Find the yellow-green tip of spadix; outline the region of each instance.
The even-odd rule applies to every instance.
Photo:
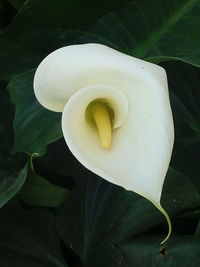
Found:
[[[96,125],[99,134],[101,145],[103,148],[107,149],[111,146],[112,138],[112,127],[111,118],[108,110],[104,103],[98,102],[97,102],[93,105],[92,110],[92,115]]]

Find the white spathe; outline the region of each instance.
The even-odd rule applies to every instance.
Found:
[[[48,55],[41,63],[37,69],[34,80],[34,88],[37,99],[43,106],[51,110],[63,112],[62,119],[62,127],[65,140],[74,156],[88,169],[107,180],[139,194],[147,198],[160,208],[160,200],[163,184],[171,156],[174,139],[174,131],[172,115],[169,100],[166,72],[162,67],[138,59],[119,52],[106,46],[98,44],[85,44],[83,45],[73,45],[61,48]],[[94,99],[104,99],[114,111],[115,117],[112,144],[108,150],[102,148],[100,144],[98,134],[85,118],[85,112],[88,106]]]

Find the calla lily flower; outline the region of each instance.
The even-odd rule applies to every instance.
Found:
[[[174,138],[174,131],[172,115],[169,100],[166,72],[163,68],[154,64],[129,56],[103,45],[97,44],[84,44],[82,45],[73,45],[61,48],[51,53],[41,62],[36,71],[34,81],[35,94],[39,102],[48,109],[58,112],[62,112],[62,129],[67,145],[76,158],[88,169],[110,182],[137,193],[152,202],[166,217],[169,225],[169,233],[164,242],[168,239],[171,231],[170,219],[160,203],[162,189],[171,156]]]

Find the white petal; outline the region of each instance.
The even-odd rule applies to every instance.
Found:
[[[63,111],[62,122],[64,137],[70,149],[77,159],[87,168],[109,181],[141,195],[147,198],[157,206],[166,217],[169,224],[169,219],[160,205],[160,200],[163,184],[171,156],[174,138],[173,122],[169,100],[166,74],[164,69],[156,65],[128,56],[103,45],[95,44],[69,46],[56,50],[43,60],[37,69],[34,80],[34,88],[36,96],[40,103],[49,109],[56,111]],[[112,107],[116,116],[115,128],[111,148],[104,150],[100,145],[98,135],[85,119],[85,112],[89,102],[99,98],[104,98]]]
[[[103,45],[93,44],[87,44],[83,45],[75,45],[62,48],[55,51],[45,58],[39,66],[36,72],[34,80],[34,88],[36,96],[42,105],[50,109],[61,112],[66,104],[63,116],[63,131],[67,142],[72,152],[87,168],[106,179],[144,196],[156,202],[159,202],[163,184],[170,158],[173,144],[173,123],[169,101],[166,75],[164,69],[158,66],[123,54]],[[97,92],[100,84],[102,87],[102,92],[101,97],[107,99],[106,88],[113,87],[121,91],[129,104],[129,113],[123,125],[114,132],[112,148],[105,152],[98,143],[98,137],[93,140],[90,135],[97,135],[93,129],[88,130],[89,125],[85,119],[85,111],[89,102],[98,97],[91,98],[91,94],[82,89],[88,86]]]

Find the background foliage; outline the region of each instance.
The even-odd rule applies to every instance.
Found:
[[[91,1],[81,0],[0,0],[0,147],[0,267],[32,266],[73,267],[125,267],[200,266],[200,107],[200,28],[200,0],[123,0],[95,0]],[[176,133],[174,149],[162,196],[162,204],[168,212],[172,220],[173,234],[167,245],[161,247],[159,244],[167,230],[163,216],[147,201],[141,197],[109,183],[86,170],[70,153],[63,139],[60,124],[60,114],[48,111],[39,105],[34,96],[32,85],[35,68],[46,55],[58,48],[68,44],[95,42],[108,45],[122,52],[159,64],[165,68],[168,74],[170,95]]]

